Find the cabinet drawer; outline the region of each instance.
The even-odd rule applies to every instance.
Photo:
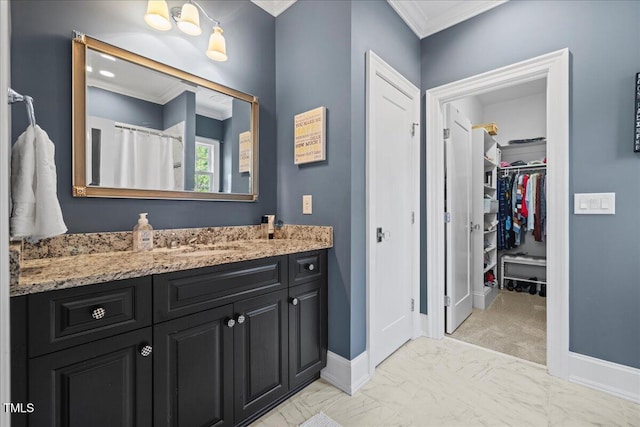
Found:
[[[154,321],[158,322],[174,318],[227,304],[246,297],[287,288],[287,256],[282,256],[242,262],[186,271],[165,274],[154,276]]]
[[[294,286],[311,281],[318,280],[326,275],[326,250],[320,250],[289,255],[289,265],[291,281],[291,285]]]
[[[151,299],[151,277],[138,278],[30,295],[28,303],[29,333],[29,355],[32,357],[114,335],[150,325],[152,320]]]

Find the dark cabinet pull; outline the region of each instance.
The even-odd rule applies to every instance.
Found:
[[[306,264],[305,267],[307,270],[311,271],[315,270],[315,265],[312,263],[308,264]]]
[[[298,298],[294,297],[295,298],[292,298],[290,302],[293,306],[297,306],[299,302]]]

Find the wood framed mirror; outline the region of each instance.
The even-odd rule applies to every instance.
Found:
[[[73,196],[81,197],[256,201],[258,194],[258,157],[259,147],[258,124],[259,103],[256,97],[224,86],[76,32],[72,43],[73,155]]]

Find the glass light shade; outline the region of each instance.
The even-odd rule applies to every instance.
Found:
[[[227,60],[226,47],[226,42],[222,34],[223,30],[218,26],[215,26],[212,35],[210,36],[208,48],[206,52],[206,55],[213,60],[222,62]]]
[[[189,35],[196,36],[201,34],[201,29],[199,23],[199,13],[197,9],[193,4],[189,3],[185,3],[181,10],[181,14],[179,20],[177,24],[179,29],[183,32]]]
[[[148,0],[147,11],[144,17],[145,22],[154,29],[162,31],[170,30],[172,26],[169,17],[169,13],[167,4],[165,0]]]

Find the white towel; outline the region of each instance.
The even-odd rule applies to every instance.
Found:
[[[10,223],[12,238],[27,238],[31,242],[65,233],[67,229],[63,219],[57,196],[57,177],[54,159],[55,147],[45,131],[37,125],[28,127],[24,133],[17,140],[12,149],[12,173],[11,177],[13,209]]]

